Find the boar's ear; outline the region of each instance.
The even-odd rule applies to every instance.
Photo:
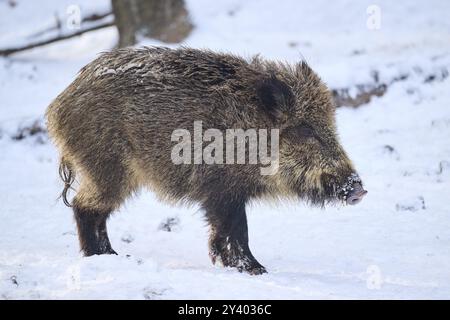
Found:
[[[275,120],[279,119],[283,114],[293,103],[293,94],[289,86],[284,82],[280,80],[273,74],[258,81],[256,88],[256,93],[260,104],[264,111],[266,112]]]

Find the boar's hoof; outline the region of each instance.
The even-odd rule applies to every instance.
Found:
[[[98,248],[94,250],[83,250],[84,252],[84,256],[89,257],[87,256],[98,255],[102,255],[106,254],[113,255],[118,255],[116,251],[111,248],[107,248],[101,249]]]
[[[252,266],[249,268],[244,269],[246,270],[242,270],[238,268],[239,271],[242,272],[244,271],[250,274],[251,275],[260,275],[266,273],[268,273],[267,272],[264,266],[263,266],[258,263],[257,264],[259,265]]]
[[[103,250],[101,254],[107,254],[114,255],[118,255],[118,253],[114,250],[111,248],[107,248],[109,249],[105,249],[104,252]]]
[[[267,272],[264,266],[261,265],[253,256],[249,249],[243,249],[241,245],[237,242],[233,243],[231,242],[224,246],[212,246],[209,253],[212,263],[214,264],[218,263],[226,267],[236,268],[239,272],[245,272],[251,275],[259,275]]]
[[[101,255],[105,254],[114,255],[118,255],[116,251],[112,249],[111,244],[110,246],[109,240],[108,242],[92,243],[90,243],[87,247],[83,248],[84,256]]]
[[[103,238],[103,239],[100,240],[100,243],[98,248],[99,254],[107,254],[118,255],[112,247],[108,239]]]

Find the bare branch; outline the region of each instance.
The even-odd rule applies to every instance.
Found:
[[[93,31],[112,26],[114,25],[114,22],[109,22],[105,23],[99,24],[92,27],[83,29],[69,34],[59,36],[44,40],[13,48],[0,49],[0,56],[7,56],[17,52],[19,52],[47,45],[56,42],[68,39],[79,36],[85,33]]]

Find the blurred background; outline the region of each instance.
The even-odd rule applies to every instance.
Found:
[[[447,203],[450,195],[450,35],[449,2],[444,0],[378,1],[208,0],[0,0],[0,299],[115,298],[155,299],[238,298],[248,299],[347,298],[450,298],[450,214]],[[81,258],[71,212],[57,198],[62,188],[57,172],[58,155],[47,136],[43,115],[50,102],[75,79],[78,71],[101,52],[119,47],[144,45],[187,46],[229,52],[249,58],[257,54],[265,58],[293,62],[306,60],[332,90],[336,102],[338,130],[343,144],[370,193],[357,207],[309,208],[300,203],[254,203],[249,209],[250,244],[255,255],[268,268],[269,274],[256,278],[229,270],[212,267],[207,256],[207,231],[198,208],[172,208],[158,202],[151,193],[144,191],[112,217],[109,225],[111,241],[119,256]]]

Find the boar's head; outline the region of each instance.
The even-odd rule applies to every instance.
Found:
[[[362,183],[351,162],[339,141],[337,133],[335,117],[335,105],[330,91],[317,75],[306,63],[302,62],[292,66],[283,63],[267,67],[271,75],[261,80],[257,86],[257,93],[260,104],[269,117],[280,130],[279,151],[279,168],[275,178],[277,186],[283,192],[298,196],[313,204],[322,206],[326,203],[338,201],[343,201],[351,205],[357,204],[367,192],[362,186]]]

